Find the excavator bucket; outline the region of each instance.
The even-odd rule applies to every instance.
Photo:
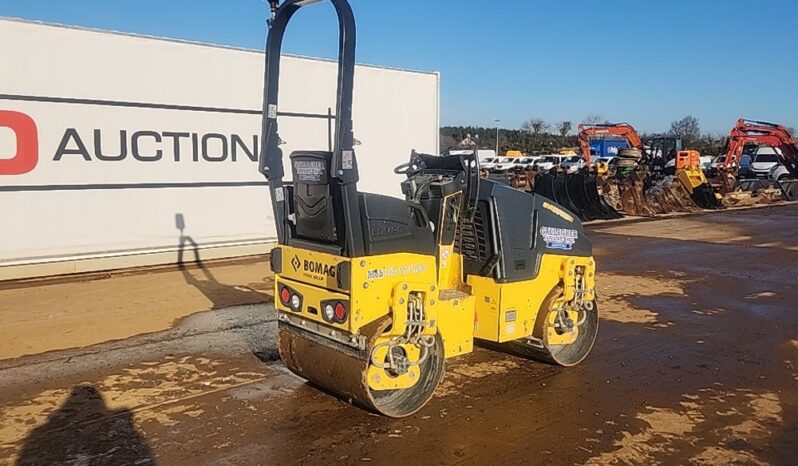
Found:
[[[581,170],[573,174],[566,175],[566,186],[569,198],[579,210],[579,216],[584,220],[609,219],[618,218],[622,215],[607,204],[599,194],[595,174],[592,174],[585,170]]]
[[[621,218],[623,214],[619,211],[620,205],[620,197],[616,186],[607,186],[606,190],[603,188],[606,178],[605,176],[594,172],[588,172],[584,177],[584,186],[588,204],[592,206],[600,215],[596,218],[609,219]]]
[[[655,184],[645,191],[645,197],[650,206],[656,210],[658,214],[665,214],[675,212],[686,211],[685,207],[680,203],[678,198],[671,192],[671,187],[663,183],[661,184]]]
[[[716,193],[713,187],[707,179],[700,165],[700,153],[694,150],[683,150],[677,152],[675,162],[676,174],[676,178],[690,194],[691,198],[696,205],[704,209],[723,209],[722,196]]]
[[[577,205],[572,198],[568,188],[569,188],[569,181],[570,175],[560,172],[555,175],[553,181],[552,186],[556,202],[578,216],[583,218],[584,209]]]
[[[639,172],[633,172],[619,182],[619,186],[621,195],[621,201],[623,205],[623,210],[630,215],[649,217],[654,216],[658,213],[656,208],[652,207],[649,203],[645,195],[645,184],[644,176]]]
[[[622,216],[611,204],[606,201],[599,186],[599,179],[596,174],[585,171],[581,171],[573,174],[557,173],[540,173],[535,177],[533,193],[549,198],[578,216],[583,220],[610,219],[618,218]]]
[[[690,194],[691,198],[695,204],[704,209],[720,209],[724,208],[721,196],[717,194],[712,186],[707,180],[700,167],[694,166],[690,166],[677,171],[677,179]]]

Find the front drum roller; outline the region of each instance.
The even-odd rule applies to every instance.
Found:
[[[516,340],[501,344],[502,348],[515,355],[550,364],[568,367],[575,366],[585,359],[594,345],[598,330],[598,309],[596,301],[592,301],[592,309],[584,308],[577,312],[567,311],[573,322],[580,324],[570,332],[560,333],[552,326],[557,320],[557,311],[553,306],[562,290],[558,287],[551,292],[543,303],[536,321],[532,339]]]
[[[408,388],[385,390],[370,389],[367,378],[371,367],[374,375],[374,367],[370,363],[370,356],[381,335],[390,327],[391,319],[387,316],[361,329],[366,339],[366,350],[359,350],[315,334],[293,325],[280,322],[278,333],[278,349],[284,364],[294,373],[326,391],[332,392],[352,403],[389,417],[399,418],[411,415],[419,410],[428,402],[444,375],[444,354],[441,338],[436,334],[433,345],[428,348],[428,356],[417,366],[418,381]]]

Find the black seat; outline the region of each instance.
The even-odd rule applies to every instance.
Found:
[[[339,196],[340,190],[333,187],[337,181],[330,176],[332,153],[317,151],[297,151],[290,155],[293,176],[292,203],[289,210],[294,214],[295,242],[301,242],[302,247],[313,249],[328,253],[339,254],[343,251],[346,228],[343,218],[343,204]],[[364,229],[364,239],[366,255],[376,255],[398,253],[434,254],[436,247],[434,236],[428,217],[420,204],[382,195],[367,193],[357,193],[361,219]]]

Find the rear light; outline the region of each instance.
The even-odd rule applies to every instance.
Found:
[[[295,310],[300,310],[301,308],[301,298],[297,295],[293,295],[291,298],[291,307]]]
[[[322,316],[324,320],[330,323],[337,323],[342,324],[346,322],[348,315],[348,303],[341,301],[333,300],[335,301],[327,301],[322,303]]]
[[[335,317],[335,311],[334,306],[332,303],[328,303],[324,305],[323,310],[323,317],[326,321],[330,322],[334,321]]]
[[[283,286],[281,289],[280,294],[280,298],[281,302],[285,305],[288,305],[290,301],[291,297],[291,293],[289,289],[287,287]]]
[[[346,318],[346,314],[347,314],[345,306],[341,303],[340,302],[336,304],[335,309],[334,311],[336,320],[341,323],[345,322]]]
[[[302,309],[302,295],[298,293],[289,287],[281,284],[279,291],[279,297],[281,304],[288,307],[292,310],[299,313]]]

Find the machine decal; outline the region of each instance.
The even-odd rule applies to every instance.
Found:
[[[320,160],[298,160],[294,162],[294,169],[298,178],[298,181],[309,182],[313,182],[317,183],[326,177],[326,170],[325,163]]]
[[[412,265],[395,267],[387,267],[369,270],[366,277],[371,280],[382,279],[388,277],[402,276],[407,275],[424,273],[427,270],[426,265],[422,264],[416,264]]]
[[[574,220],[573,216],[570,215],[561,209],[547,202],[543,202],[543,208],[549,211],[562,218],[570,223],[572,223]]]
[[[550,249],[571,250],[578,239],[578,230],[547,227],[540,227],[540,232],[546,244],[546,247]]]
[[[353,151],[343,151],[342,154],[342,168],[345,169],[353,169]]]
[[[450,254],[450,251],[448,247],[443,247],[441,251],[441,268],[444,269],[446,268]]]

